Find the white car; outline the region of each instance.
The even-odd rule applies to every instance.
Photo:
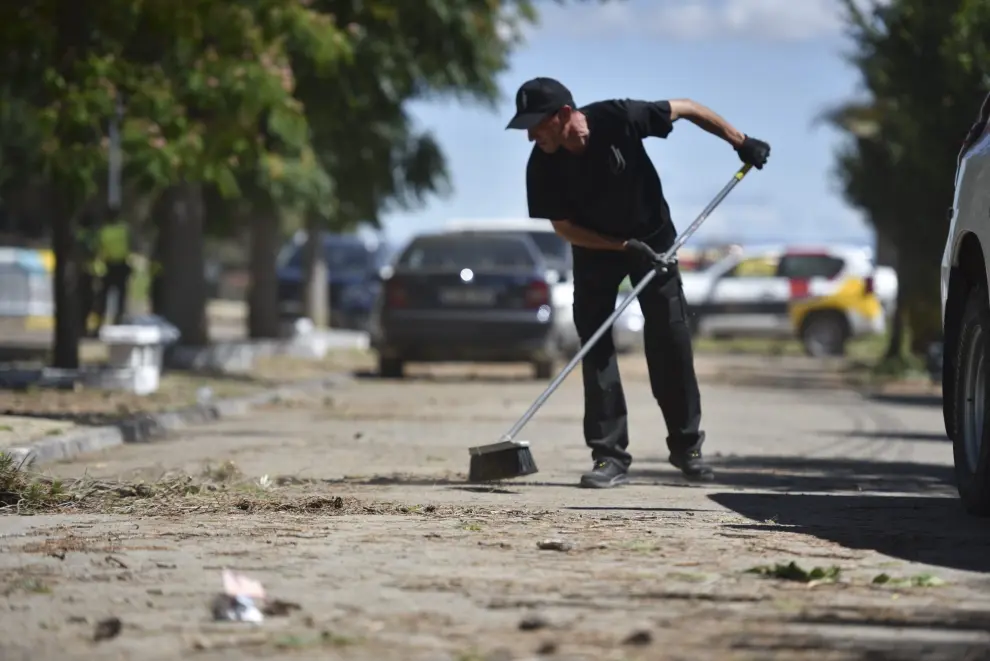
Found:
[[[739,247],[717,262],[702,270],[685,272],[682,277],[693,330],[697,335],[719,338],[744,337],[790,338],[797,336],[809,356],[842,355],[849,338],[884,333],[896,300],[897,278],[893,268],[875,266],[871,249],[858,246],[829,245],[822,247],[772,246]]]
[[[960,152],[956,170],[954,198],[949,212],[950,224],[940,269],[941,309],[944,347],[942,353],[942,391],[944,422],[947,435],[952,440],[957,489],[966,510],[977,516],[990,516],[990,444],[986,414],[988,374],[987,346],[990,335],[990,303],[988,297],[987,249],[990,245],[990,186],[984,178],[990,175],[990,135],[987,130],[990,102],[989,95],[984,101],[979,118],[972,127]]]
[[[573,321],[573,277],[570,246],[565,240],[556,234],[550,222],[538,219],[522,218],[450,221],[444,228],[449,231],[475,230],[489,233],[493,232],[525,233],[530,237],[558,273],[558,279],[552,289],[552,302],[556,311],[557,331],[563,353],[573,355],[580,349],[580,341]],[[641,345],[644,320],[638,300],[633,300],[625,309],[613,325],[613,340],[618,353],[627,353]],[[620,291],[617,297],[617,306],[625,299],[627,291]]]

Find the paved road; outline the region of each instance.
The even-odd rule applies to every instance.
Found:
[[[134,500],[134,514],[51,516],[0,519],[0,588],[10,593],[0,625],[0,657],[172,659],[187,654],[199,659],[291,658],[376,660],[585,659],[976,659],[990,647],[990,529],[960,513],[951,481],[951,448],[944,439],[937,402],[866,398],[850,391],[807,388],[806,362],[779,363],[764,371],[781,377],[782,388],[730,385],[711,360],[705,361],[704,404],[709,453],[718,467],[716,483],[690,486],[665,462],[663,419],[652,401],[640,362],[633,356],[623,362],[635,456],[632,485],[612,491],[590,491],[573,488],[590,461],[581,441],[580,387],[574,374],[526,429],[540,473],[492,488],[465,485],[469,446],[496,440],[543,387],[512,368],[484,372],[467,368],[423,371],[402,383],[363,377],[325,399],[281,404],[245,418],[190,431],[175,441],[126,448],[51,468],[57,475],[154,482],[177,472],[229,482],[207,499],[194,495],[159,517],[146,500]],[[206,606],[224,566],[241,569],[262,580],[273,596],[300,604],[301,609],[258,625],[210,623]],[[807,584],[746,572],[754,567],[793,562],[806,569],[839,567],[837,581]],[[83,642],[98,618],[119,615],[125,627],[117,639],[99,644]],[[561,540],[569,551],[541,550],[538,541]]]

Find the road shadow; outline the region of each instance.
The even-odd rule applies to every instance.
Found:
[[[778,491],[844,492],[868,491],[886,493],[954,493],[954,475],[952,467],[912,462],[890,462],[855,459],[784,456],[715,456],[708,458],[715,470],[715,485],[747,489]],[[629,475],[643,479],[670,480],[672,469],[664,462],[648,462],[647,466],[633,467]]]
[[[990,525],[965,513],[956,497],[940,496],[805,494],[766,494],[735,492],[721,492],[708,495],[710,500],[759,524],[728,525],[729,528],[800,533],[836,543],[845,548],[875,551],[891,557],[942,567],[979,572],[990,572]]]
[[[921,394],[901,394],[879,393],[864,393],[864,397],[869,400],[881,403],[942,408],[943,399],[941,395]]]
[[[910,441],[933,442],[951,442],[944,432],[937,433],[919,432],[914,432],[899,430],[892,430],[888,431],[881,430],[872,432],[860,431],[819,432],[820,436],[840,438],[858,438],[882,440],[895,440]]]

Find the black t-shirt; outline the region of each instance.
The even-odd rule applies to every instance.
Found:
[[[673,234],[668,205],[664,196],[659,176],[643,145],[643,139],[649,136],[666,138],[673,129],[670,105],[667,101],[650,102],[624,99],[599,101],[578,109],[586,116],[589,127],[589,140],[584,152],[578,156],[561,147],[557,152],[549,155],[534,145],[527,167],[529,217],[570,221],[577,225],[617,239],[646,238],[661,230]]]

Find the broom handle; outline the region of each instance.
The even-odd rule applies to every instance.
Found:
[[[583,344],[578,352],[533,403],[518,421],[506,433],[500,441],[511,441],[543,405],[550,396],[600,339],[604,333],[610,330],[615,321],[631,303],[650,283],[659,271],[655,268],[645,275],[640,282],[613,312],[588,341]],[[738,170],[730,181],[677,239],[670,249],[660,255],[654,253],[653,258],[656,264],[662,268],[664,264],[669,264],[676,253],[737,184],[742,180],[753,166],[747,164]]]

